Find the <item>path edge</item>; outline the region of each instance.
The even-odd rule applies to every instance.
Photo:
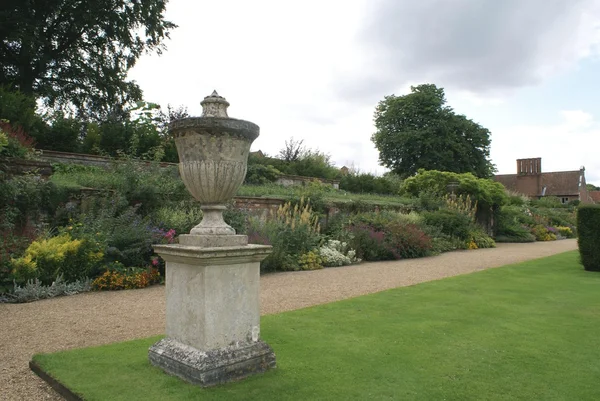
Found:
[[[84,401],[84,399],[70,390],[70,389],[50,375],[49,373],[45,371],[42,367],[32,360],[29,363],[29,368],[38,376],[48,384],[60,395],[67,401]]]

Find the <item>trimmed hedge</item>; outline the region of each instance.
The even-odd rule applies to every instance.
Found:
[[[577,230],[579,235],[578,242],[581,261],[585,270],[592,271],[600,271],[600,205],[586,205],[579,208],[577,215]]]

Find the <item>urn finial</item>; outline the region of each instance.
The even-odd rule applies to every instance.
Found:
[[[211,95],[205,97],[201,104],[203,108],[202,117],[213,117],[228,118],[227,109],[230,104],[226,99],[218,94],[216,90],[214,90]]]

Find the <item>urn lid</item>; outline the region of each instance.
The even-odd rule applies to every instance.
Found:
[[[216,90],[214,90],[211,95],[205,97],[200,103],[203,108],[202,117],[217,117],[226,118],[228,117],[227,110],[230,104],[226,99],[218,94]]]

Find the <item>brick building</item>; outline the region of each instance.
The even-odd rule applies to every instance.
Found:
[[[517,159],[517,174],[495,175],[494,180],[500,182],[509,190],[523,194],[533,199],[538,199],[545,196],[551,196],[558,197],[564,203],[576,200],[580,200],[583,203],[594,203],[586,188],[585,172],[585,168],[581,166],[580,170],[556,172],[542,172],[541,158]]]

